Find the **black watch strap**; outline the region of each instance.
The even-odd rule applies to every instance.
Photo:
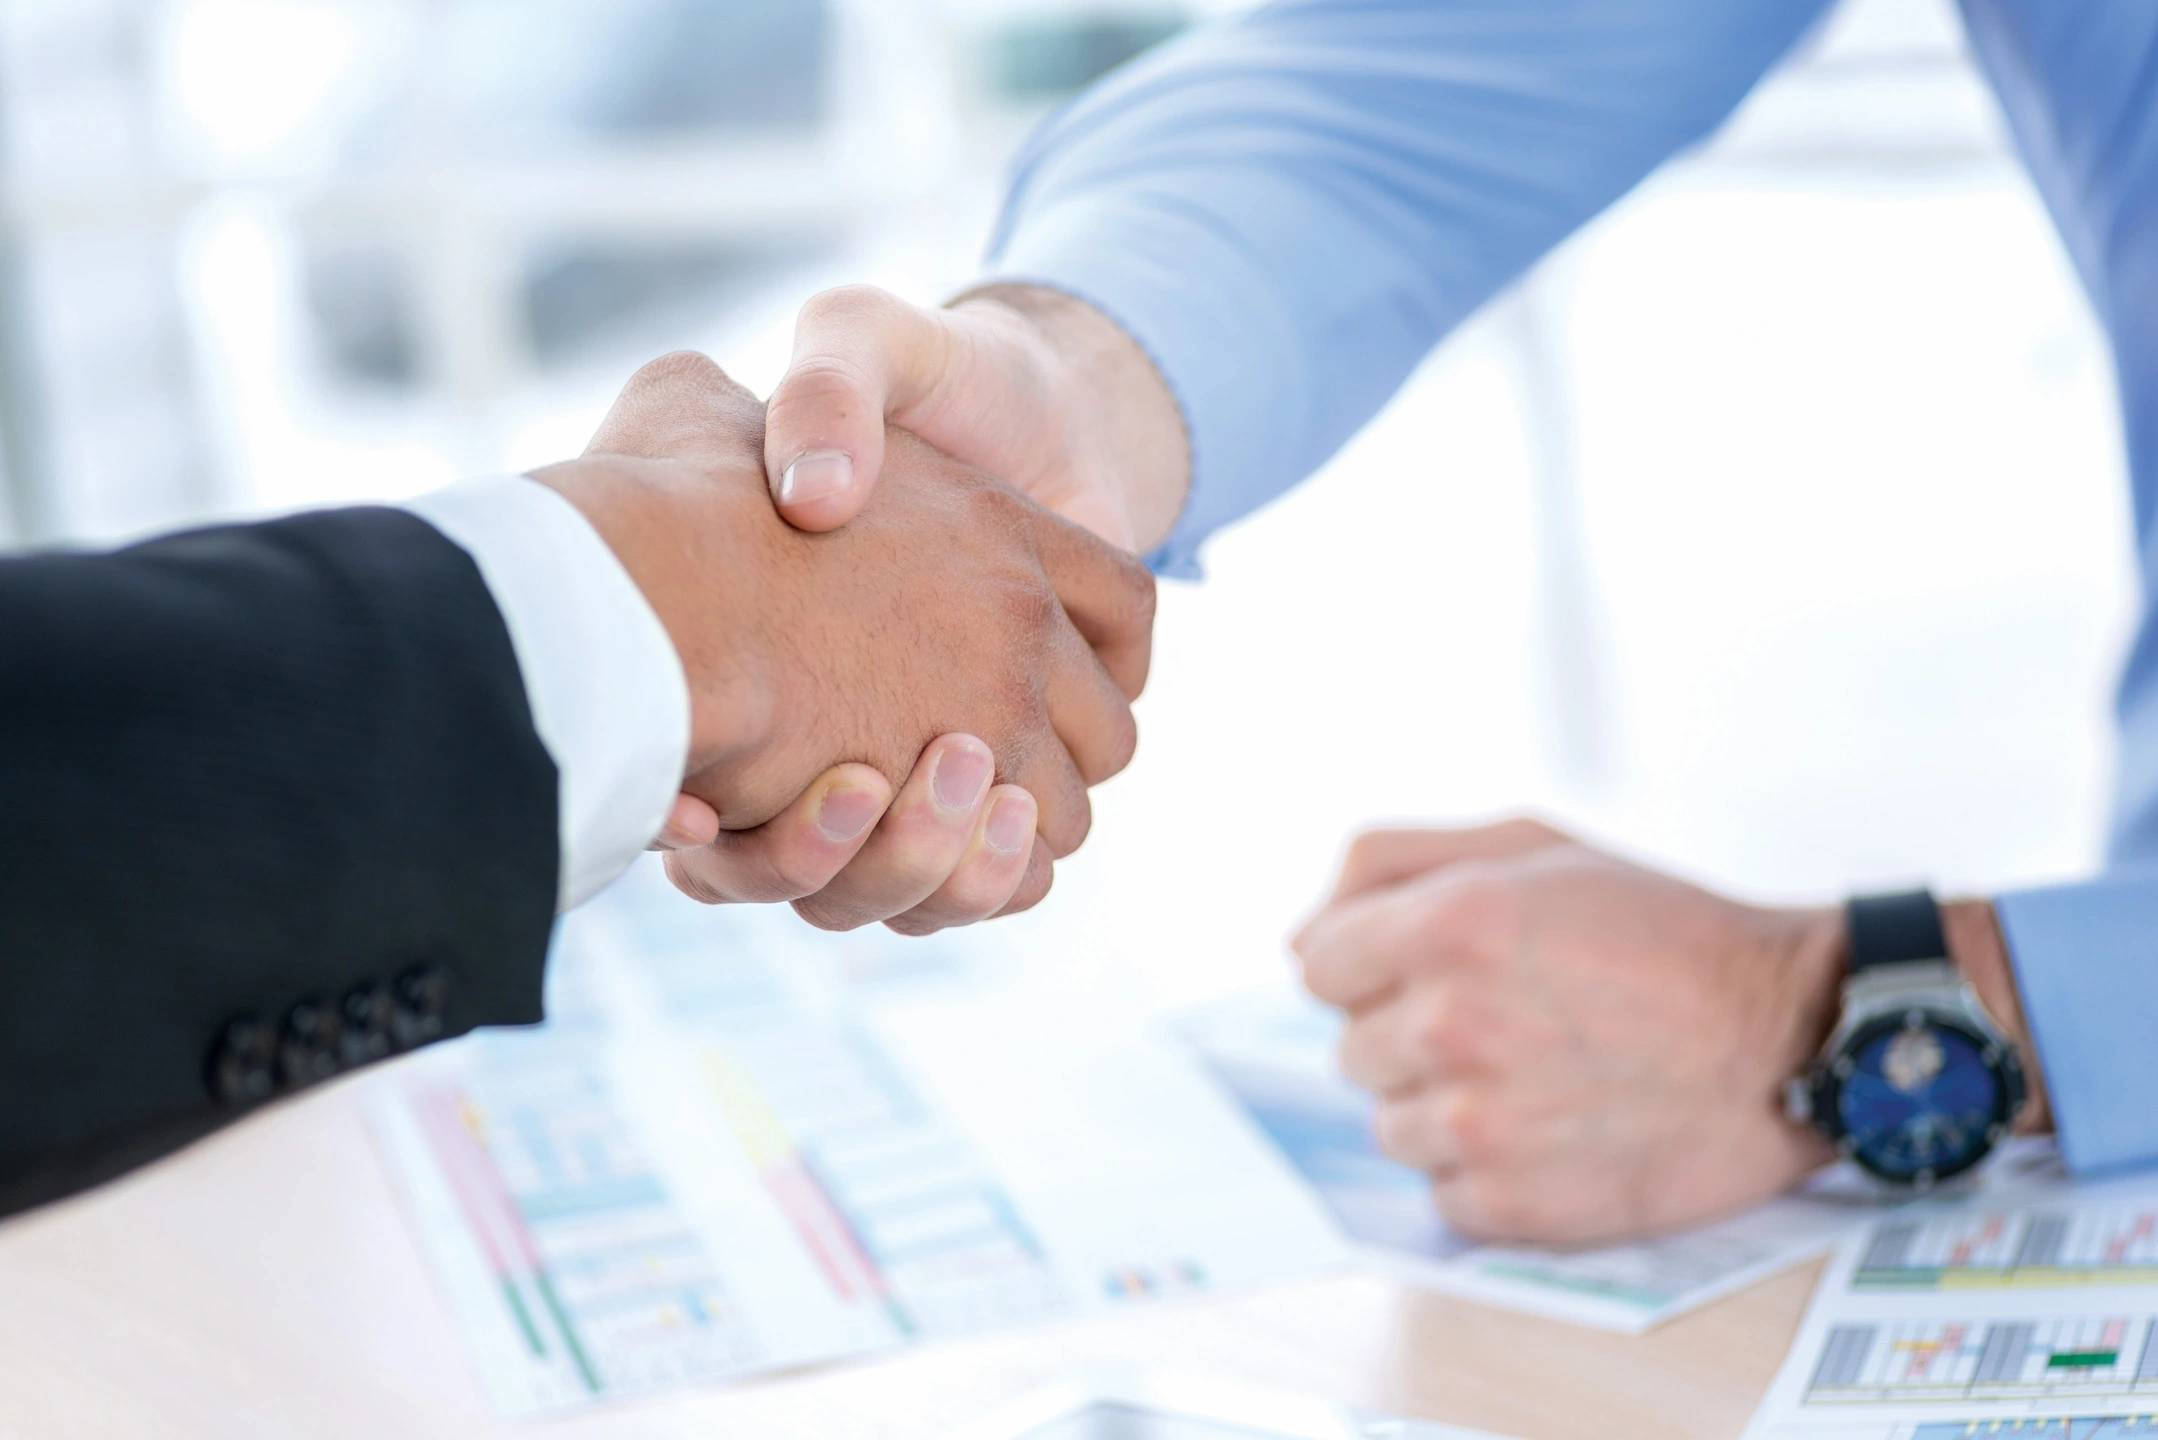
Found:
[[[1938,903],[1930,892],[1922,890],[1878,896],[1854,897],[1846,906],[1850,953],[1850,972],[1856,974],[1878,966],[1946,959],[1947,949]]]

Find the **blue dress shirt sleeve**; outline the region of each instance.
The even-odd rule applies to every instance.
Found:
[[[2074,1172],[2083,1173],[2158,1160],[2158,1006],[2158,868],[2082,884],[2027,891],[2002,897],[1996,906],[2065,1160]]]
[[[1185,513],[1153,563],[1163,572],[1189,574],[1201,539],[1304,479],[1365,423],[1442,336],[1559,241],[1679,149],[1711,132],[1825,7],[1822,0],[1566,0],[1280,0],[1188,35],[1120,72],[1046,124],[1025,149],[992,242],[988,279],[1042,284],[1086,299],[1126,329],[1155,362],[1179,402],[1190,435],[1194,475]]]
[[[2112,838],[2115,864],[2158,860],[2158,604],[2158,410],[2158,7],[2143,0],[2088,0],[2067,6],[2043,0],[1962,0],[1973,52],[1991,83],[2037,189],[2044,198],[2114,353],[2133,499],[2132,512],[2146,603],[2121,673],[2117,702],[2121,744]]]
[[[1200,540],[1308,476],[1376,411],[1440,337],[1677,149],[1706,136],[1821,13],[1824,0],[1559,0],[1280,0],[1192,34],[1129,67],[1053,119],[1025,148],[991,245],[989,278],[1042,284],[1077,295],[1116,320],[1152,356],[1179,403],[1191,438],[1194,477],[1186,511],[1153,563],[1166,573],[1190,574]],[[2158,596],[2158,11],[2145,0],[1962,0],[1974,47],[2113,343],[2120,378],[2145,594]],[[2158,870],[2004,897],[1999,911],[2067,1158],[2079,1172],[2158,1158]],[[2117,864],[2158,861],[2158,605],[2140,623],[2119,691],[2123,762],[2112,845]]]
[[[2158,680],[2158,530],[2158,8],[2138,0],[2090,0],[2069,6],[2042,0],[1962,0],[1972,45],[2114,349],[2146,606],[2122,671],[2117,704],[2121,741],[2112,841],[2113,872],[2090,883],[2008,895],[1997,906],[2065,1157],[2078,1173],[2158,1160],[2158,864]]]

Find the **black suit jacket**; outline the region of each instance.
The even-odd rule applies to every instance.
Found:
[[[70,1192],[172,1150],[259,1105],[357,1066],[482,1024],[536,1021],[557,881],[556,770],[534,728],[506,627],[471,558],[429,525],[399,510],[357,509],[172,536],[111,554],[0,559],[0,1215]]]

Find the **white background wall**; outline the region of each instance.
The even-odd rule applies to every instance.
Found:
[[[2109,758],[2106,691],[2131,603],[2123,482],[2107,361],[2046,220],[2010,158],[1944,4],[1860,0],[1807,64],[1771,83],[1723,139],[1645,188],[1442,349],[1381,419],[1313,483],[1215,544],[1205,585],[1168,587],[1138,764],[1099,795],[1096,835],[1040,914],[1002,928],[995,944],[1091,969],[1145,1001],[1176,1001],[1281,973],[1280,938],[1318,895],[1348,831],[1381,816],[1459,821],[1532,806],[1716,883],[1763,895],[1821,898],[1854,884],[1915,878],[1984,887],[2076,872],[2095,858]],[[705,347],[759,387],[779,373],[792,306],[826,282],[873,279],[926,301],[964,282],[980,242],[1013,118],[974,109],[950,49],[1001,6],[849,3],[845,74],[889,71],[792,162],[721,147],[595,167],[555,203],[590,218],[608,174],[655,212],[652,233],[747,223],[797,202],[847,248],[773,276],[757,301],[670,312],[564,365],[535,369],[503,339],[485,275],[502,247],[414,231],[436,277],[435,338],[464,357],[456,384],[401,401],[339,387],[311,366],[292,217],[334,189],[307,144],[288,155],[14,184],[8,213],[49,245],[96,228],[168,232],[202,405],[203,445],[223,510],[412,491],[467,470],[544,463],[578,448],[629,367],[665,347]],[[77,519],[85,533],[115,533],[165,517],[163,492],[133,506],[109,455]],[[232,27],[254,9],[391,14],[316,0],[198,0],[175,7]],[[560,172],[502,176],[484,224],[531,213]],[[898,180],[857,206],[815,206],[866,173]],[[876,36],[907,46],[907,66],[876,67]],[[7,7],[18,41],[39,35],[34,8]]]
[[[1096,834],[1035,926],[1045,946],[1083,915],[1095,951],[1168,1000],[1280,973],[1281,938],[1318,897],[1346,834],[1380,816],[1459,822],[1530,806],[1709,882],[1765,897],[1820,901],[1854,886],[1924,880],[1983,889],[2075,874],[2096,862],[2111,761],[2109,688],[2134,601],[2110,364],[2041,206],[2009,158],[1989,102],[1959,61],[1945,7],[1882,4],[1848,9],[1810,72],[1772,82],[1720,142],[1650,184],[1555,258],[1523,300],[1503,301],[1444,348],[1372,428],[1311,485],[1216,543],[1205,586],[1169,588],[1138,763],[1101,796]],[[1562,578],[1557,616],[1540,575],[1539,444],[1573,458],[1583,563]],[[1540,323],[1558,384],[1528,387],[1520,336]]]

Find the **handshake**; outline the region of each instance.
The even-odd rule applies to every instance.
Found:
[[[686,778],[659,843],[676,886],[705,903],[787,901],[816,926],[840,930],[876,922],[916,935],[1030,908],[1049,891],[1054,861],[1076,850],[1090,827],[1088,788],[1125,768],[1137,743],[1131,705],[1147,678],[1154,604],[1153,580],[1131,553],[1007,484],[885,420],[907,397],[869,391],[862,375],[905,376],[890,336],[874,337],[871,358],[820,353],[821,316],[855,337],[862,307],[942,323],[873,292],[847,291],[813,301],[804,316],[801,352],[771,411],[703,355],[669,354],[634,375],[582,457],[533,474],[584,513],[650,603],[681,659],[692,703]],[[1057,437],[1027,431],[1023,411],[984,412],[1015,449],[1048,456]]]

